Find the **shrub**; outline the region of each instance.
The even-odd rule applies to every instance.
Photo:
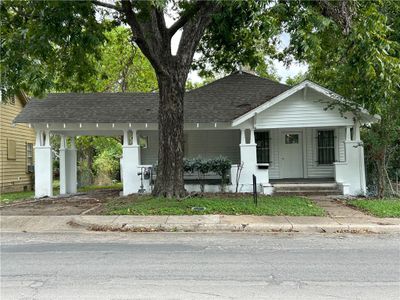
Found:
[[[228,158],[221,156],[218,157],[209,161],[211,171],[215,172],[216,173],[221,176],[221,191],[224,192],[227,179],[227,174],[230,169],[232,164],[231,162]]]
[[[186,172],[197,173],[201,191],[204,192],[204,178],[206,174],[210,172],[214,172],[220,176],[221,176],[221,191],[224,191],[225,186],[227,179],[227,173],[231,167],[231,162],[227,157],[220,156],[212,159],[203,159],[199,157],[198,158],[186,159],[184,161],[184,171]]]

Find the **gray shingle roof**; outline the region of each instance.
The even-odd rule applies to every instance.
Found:
[[[158,114],[158,93],[53,93],[42,99],[32,99],[15,119],[15,123],[37,123],[41,122],[54,123],[122,123],[126,122],[143,123],[156,123]],[[230,75],[209,84],[185,93],[185,122],[228,122],[256,107],[287,90],[289,86],[244,72],[235,72]]]

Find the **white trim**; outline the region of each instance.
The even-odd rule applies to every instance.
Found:
[[[305,80],[297,85],[273,98],[261,105],[252,110],[237,118],[232,121],[232,126],[234,127],[239,125],[272,106],[278,103],[299,91],[305,89],[303,96],[306,97],[307,93],[305,88],[311,88],[320,93],[336,101],[344,103],[349,102],[345,98],[336,93],[329,90],[319,85],[308,80]],[[365,108],[359,107],[360,111],[366,116],[369,122],[375,122],[381,119],[378,115],[371,116]]]

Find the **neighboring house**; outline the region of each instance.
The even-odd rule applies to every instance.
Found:
[[[20,191],[32,190],[33,186],[33,178],[34,152],[33,148],[35,139],[35,131],[26,124],[13,124],[13,121],[27,103],[28,99],[26,95],[22,93],[10,101],[0,104],[0,193]]]
[[[236,72],[185,94],[185,115],[184,152],[186,157],[215,157],[221,155],[228,157],[234,164],[230,174],[231,183],[226,189],[234,192],[237,180],[239,192],[252,192],[252,174],[257,175],[258,189],[265,194],[271,194],[283,183],[296,186],[312,184],[323,189],[333,185],[336,191],[345,194],[362,194],[366,193],[363,146],[360,137],[360,125],[379,120],[360,107],[358,115],[348,112],[342,115],[337,108],[326,110],[327,104],[345,101],[342,97],[310,81],[306,81],[292,87],[244,72]],[[61,134],[60,167],[61,193],[76,193],[76,151],[73,142],[75,136],[86,135],[124,136],[121,164],[124,195],[138,192],[142,181],[137,172],[156,163],[158,150],[157,118],[158,112],[158,93],[93,93],[89,94],[68,93],[64,94],[49,94],[45,100],[31,100],[14,122],[31,124],[36,130],[36,196],[52,195],[52,159],[49,133]],[[237,168],[242,163],[243,167],[240,178],[236,180]],[[199,190],[199,185],[187,184],[187,190]],[[150,191],[149,180],[143,180],[146,190]],[[206,191],[217,190],[216,186],[207,185]],[[66,146],[66,139],[71,139],[70,147]]]

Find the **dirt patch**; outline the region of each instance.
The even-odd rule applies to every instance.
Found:
[[[68,197],[61,197],[45,198],[33,201],[23,201],[6,205],[0,208],[0,215],[11,215],[15,216],[20,215],[27,215],[31,216],[40,215],[55,216],[87,214],[96,214],[100,211],[102,211],[105,204],[111,199],[119,197],[120,190],[95,190],[93,191],[87,192]]]

